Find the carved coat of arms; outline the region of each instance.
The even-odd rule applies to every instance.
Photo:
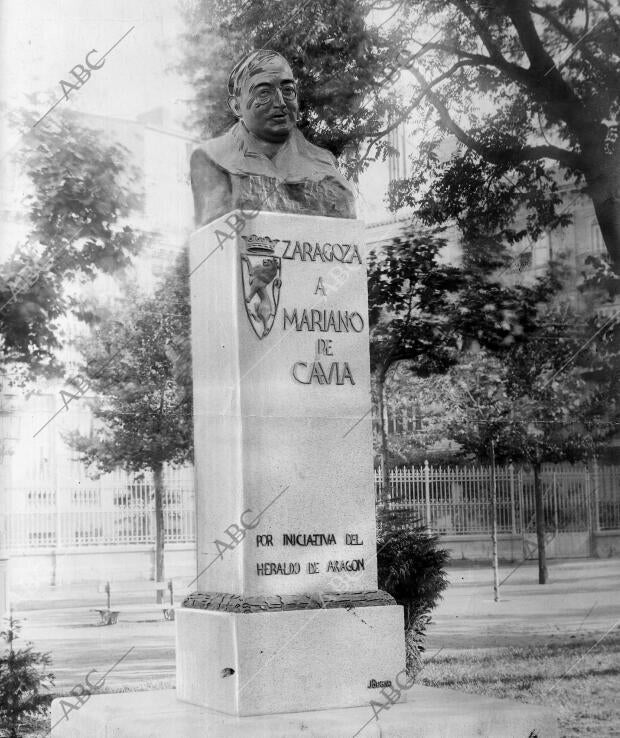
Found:
[[[279,240],[267,237],[252,236],[242,236],[246,243],[245,253],[241,253],[241,273],[244,303],[251,326],[259,339],[266,337],[270,332],[275,320],[279,302],[281,283],[281,259],[274,256],[274,249]]]

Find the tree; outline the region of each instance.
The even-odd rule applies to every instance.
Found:
[[[31,128],[18,159],[33,184],[29,215],[31,225],[27,243],[18,248],[9,260],[0,266],[0,334],[3,339],[3,364],[11,362],[26,365],[34,372],[53,373],[61,370],[53,353],[60,345],[56,321],[68,311],[89,322],[93,316],[80,310],[80,303],[68,288],[70,281],[92,279],[102,273],[110,274],[127,265],[143,243],[143,236],[121,222],[140,206],[140,198],[135,191],[136,172],[128,162],[127,150],[122,146],[105,142],[99,133],[80,124],[72,115],[58,113],[55,124]],[[32,125],[29,114],[21,112],[22,125]]]
[[[423,231],[411,225],[406,233],[382,249],[369,255],[369,314],[371,369],[374,375],[378,407],[384,496],[389,497],[388,445],[384,417],[386,380],[392,367],[402,362],[419,378],[444,373],[458,362],[463,350],[474,344],[491,348],[499,352],[520,341],[532,328],[535,321],[537,303],[549,297],[560,286],[554,271],[531,287],[506,287],[488,275],[497,262],[491,259],[486,263],[467,257],[459,267],[443,262],[441,253],[446,241],[436,233]]]
[[[385,400],[390,457],[398,464],[422,464],[427,460],[431,463],[459,463],[460,457],[456,444],[448,442],[445,436],[444,418],[446,397],[448,397],[452,380],[449,371],[445,374],[434,374],[427,377],[418,377],[408,368],[406,362],[402,362],[391,370],[385,384]],[[377,422],[374,443],[376,455],[380,457],[381,449]],[[374,405],[379,405],[374,391],[373,399]]]
[[[287,57],[300,84],[301,128],[312,141],[343,157],[348,174],[359,175],[370,159],[396,154],[388,139],[389,132],[414,115],[425,138],[410,178],[395,184],[390,198],[393,208],[411,204],[428,225],[455,221],[468,244],[478,248],[482,239],[514,243],[526,237],[537,239],[543,231],[569,223],[559,186],[563,179],[590,196],[614,270],[620,270],[620,146],[617,133],[620,96],[620,17],[610,0],[561,0],[555,4],[513,0],[490,3],[479,0],[406,0],[391,4],[346,0],[298,4],[290,0],[274,5],[263,0],[247,4],[239,0],[203,1],[186,9],[188,32],[183,36],[184,60],[180,66],[195,90],[193,122],[206,137],[219,134],[233,122],[225,107],[226,77],[234,61],[249,50],[267,45]],[[457,149],[446,163],[438,154],[438,148],[447,135],[456,141]],[[524,211],[524,226],[515,227],[515,217]],[[436,132],[432,134],[429,118],[436,116]],[[382,10],[391,14],[379,22]]]
[[[470,240],[489,234],[513,243],[526,235],[536,240],[543,229],[565,224],[571,216],[558,207],[562,201],[557,184],[563,179],[590,196],[613,269],[620,272],[620,144],[618,133],[620,102],[620,17],[617,6],[608,0],[560,0],[554,3],[525,0],[500,0],[492,4],[481,0],[409,0],[401,4],[400,24],[408,45],[396,51],[393,64],[410,72],[412,83],[409,97],[422,117],[436,115],[437,133],[428,136],[410,178],[394,186],[392,206],[413,205],[428,225],[455,220]],[[447,161],[442,161],[436,150],[446,136],[454,137],[458,148]],[[515,217],[523,208],[527,222],[519,231],[514,228]]]
[[[542,315],[538,329],[529,333],[527,339],[511,347],[500,359],[484,351],[474,355],[454,373],[453,392],[447,412],[447,434],[477,459],[490,460],[493,455],[499,460],[527,464],[534,470],[535,510],[540,585],[546,583],[548,574],[546,565],[544,503],[541,475],[542,464],[546,462],[586,461],[592,458],[605,440],[616,431],[620,412],[617,349],[618,330],[609,321],[602,323],[597,335],[588,321],[581,320],[568,309],[555,306]]]
[[[14,641],[19,638],[20,623],[11,616],[6,618],[7,626],[0,632],[0,636],[6,645],[4,651],[0,656],[0,734],[12,738],[18,738],[23,735],[22,730],[28,728],[31,720],[45,714],[54,696],[47,691],[54,685],[54,674],[47,670],[51,662],[50,655],[34,651],[30,643],[24,648],[15,648]]]
[[[371,369],[374,377],[377,397],[384,499],[388,499],[390,494],[388,444],[385,423],[385,387],[390,369],[401,362],[407,362],[413,372],[420,376],[444,372],[457,360],[457,347],[448,327],[450,319],[449,302],[463,286],[463,276],[458,268],[440,263],[439,252],[446,242],[436,235],[410,232],[407,237],[396,239],[381,251],[371,252],[368,259],[369,311]]]
[[[183,253],[174,270],[151,298],[134,297],[120,314],[101,325],[96,336],[83,347],[86,360],[83,374],[97,396],[91,404],[94,416],[100,423],[92,435],[85,437],[76,432],[67,436],[68,442],[79,452],[82,462],[95,464],[99,470],[107,472],[119,467],[136,472],[151,470],[153,474],[156,532],[156,579],[161,582],[164,575],[164,464],[178,465],[191,461],[193,452],[192,395],[189,367],[189,284],[187,254]]]

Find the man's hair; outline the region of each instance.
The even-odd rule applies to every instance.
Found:
[[[288,65],[287,61],[280,53],[267,49],[259,49],[259,50],[251,52],[242,58],[235,66],[230,74],[228,82],[228,91],[230,95],[238,96],[241,91],[241,87],[245,79],[261,72],[264,68],[264,62],[269,61],[275,58],[279,58]]]

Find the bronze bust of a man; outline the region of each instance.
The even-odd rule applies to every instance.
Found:
[[[193,152],[190,163],[192,189],[194,198],[196,225],[201,226],[234,209],[273,211],[347,218],[355,218],[354,194],[348,182],[337,169],[335,159],[330,152],[307,141],[296,126],[298,108],[297,87],[290,66],[281,55],[271,50],[262,49],[246,55],[232,70],[228,84],[229,95],[228,104],[238,121],[226,134],[206,142]]]

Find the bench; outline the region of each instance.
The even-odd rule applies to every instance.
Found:
[[[162,609],[164,619],[170,621],[174,620],[173,583],[171,579],[167,582],[116,582],[114,586],[115,594],[122,592],[138,592],[142,593],[155,592],[169,592],[169,605],[147,605]],[[93,608],[93,611],[98,613],[100,618],[100,625],[111,625],[117,623],[121,609],[112,609],[111,604],[111,585],[108,580],[105,584],[98,587],[98,592],[106,594],[106,608]],[[122,605],[123,612],[141,610],[145,610],[145,604]]]

